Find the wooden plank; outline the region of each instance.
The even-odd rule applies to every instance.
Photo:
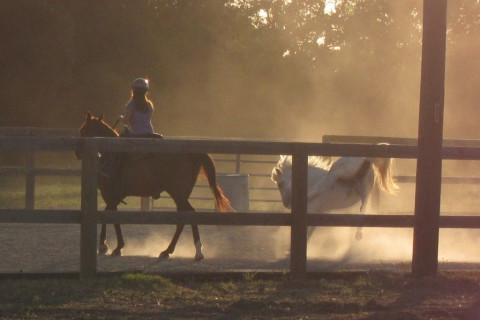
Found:
[[[290,272],[295,279],[301,279],[305,278],[306,274],[307,237],[307,191],[308,169],[308,156],[305,150],[306,149],[298,148],[292,156],[292,170],[291,213],[292,217],[291,234],[291,245]]]
[[[63,138],[48,138],[26,137],[0,137],[0,150],[28,150],[31,146],[34,150],[57,151],[74,151],[76,147],[81,140],[81,138],[71,138],[67,137]]]
[[[421,79],[418,144],[418,152],[415,201],[415,223],[413,241],[412,274],[417,277],[436,276],[438,267],[439,222],[440,210],[442,162],[443,124],[445,72],[447,0],[424,0],[423,33]]]
[[[49,128],[27,127],[0,127],[0,136],[14,137],[15,136],[26,136],[49,137],[79,137],[79,130],[76,128]],[[361,136],[337,135],[325,135],[321,138],[323,143],[354,143],[373,144],[385,142],[393,144],[417,146],[417,138],[391,137]],[[444,146],[461,147],[480,147],[480,139],[444,139]],[[190,137],[189,140],[200,140],[200,138]],[[171,137],[167,137],[165,138],[174,140],[179,138]],[[205,141],[209,139],[201,139]]]
[[[480,228],[480,216],[474,216],[463,214],[464,215],[452,216],[440,216],[439,227],[442,228],[458,228],[469,229]]]
[[[246,226],[291,226],[291,215],[284,213],[242,213],[238,212],[234,213],[198,212],[169,212],[165,211],[159,212],[148,212],[148,213],[136,211],[103,211],[99,213],[98,223],[141,224],[166,224],[171,225],[184,224],[188,225],[192,224],[205,225],[223,225]]]
[[[327,143],[350,143],[371,144],[386,143],[393,144],[404,145],[417,146],[417,139],[415,138],[386,137],[370,136],[360,136],[338,135],[324,135],[322,138],[322,142]]]
[[[79,130],[72,128],[49,128],[27,127],[0,127],[0,136],[54,136],[71,137],[75,137],[79,136]]]
[[[33,171],[35,167],[35,151],[31,145],[27,150],[26,157],[26,172],[25,181],[26,185],[25,200],[25,207],[28,211],[34,209],[35,205],[35,175]]]
[[[0,211],[0,223],[33,223],[72,224],[76,224],[80,223],[80,210],[41,210],[37,209],[35,210],[13,209],[4,209]]]
[[[81,169],[59,168],[34,168],[32,172],[36,175],[51,176],[81,176]],[[442,184],[480,184],[480,178],[472,177],[442,177]],[[23,175],[27,174],[28,170],[22,167],[0,166],[0,175],[2,174]],[[416,176],[407,176],[399,175],[394,177],[397,182],[402,183],[416,183]],[[250,190],[273,190],[277,192],[277,188],[271,187],[251,187]],[[250,201],[264,201],[264,199],[250,199]],[[197,187],[208,188],[208,185],[197,185]],[[271,175],[263,175],[262,176],[268,177]],[[253,176],[259,176],[257,175],[250,175]],[[209,197],[204,199],[210,199]]]
[[[0,136],[31,136],[32,128],[33,127],[0,127]]]
[[[105,223],[110,224],[116,223],[125,224],[149,225],[156,224],[176,225],[180,224],[251,226],[291,226],[292,215],[284,213],[242,213],[190,212],[169,212],[165,211],[159,212],[123,211],[103,211],[98,213],[97,224]],[[410,228],[414,227],[414,214],[384,215],[334,214],[307,214],[307,226],[332,227],[353,227]],[[0,209],[0,223],[81,224],[81,211],[64,209],[51,210],[41,209],[30,210],[18,209]],[[464,213],[453,216],[440,216],[440,228],[475,229],[480,228],[480,213],[474,216]]]
[[[59,168],[34,168],[31,170],[21,167],[0,166],[0,174],[12,174],[25,175],[30,172],[35,175],[52,176],[81,176],[81,169]]]
[[[182,153],[196,153],[201,152],[221,154],[258,154],[267,155],[290,154],[297,148],[302,148],[310,155],[341,156],[357,156],[380,157],[407,158],[416,158],[417,154],[417,148],[413,146],[383,145],[333,144],[292,142],[260,141],[216,140],[175,140],[159,139],[95,138],[98,142],[100,151],[120,152],[124,150],[130,150],[134,152]]]
[[[480,178],[470,177],[442,177],[441,181],[443,185],[444,184],[480,184]],[[416,181],[416,177],[414,176],[394,176],[395,180],[400,183],[415,183]]]
[[[443,159],[454,160],[480,160],[480,147],[443,147],[442,153],[442,157]]]
[[[323,143],[352,143],[373,144],[384,143],[404,145],[417,146],[417,138],[388,137],[366,136],[333,135],[325,135],[321,138]],[[443,139],[443,146],[458,147],[480,147],[480,139]]]
[[[369,214],[365,215],[355,214],[307,214],[307,221],[309,226],[338,227],[374,227],[397,228],[412,228],[414,225],[414,216],[410,214],[411,215],[375,215]]]
[[[94,140],[85,140],[84,156],[82,162],[81,195],[81,225],[80,254],[80,275],[82,279],[90,279],[95,277],[96,273],[96,258],[97,220],[97,181],[98,159],[98,149]]]
[[[127,150],[134,152],[181,153],[204,153],[227,154],[260,154],[267,155],[292,154],[292,150],[298,147],[304,148],[309,155],[341,156],[377,157],[416,159],[418,151],[417,146],[394,145],[335,144],[267,141],[211,140],[170,140],[166,139],[90,138],[43,138],[21,137],[0,137],[0,150],[27,150],[31,147],[35,150],[64,151],[74,151],[81,140],[93,139],[98,141],[100,151],[120,152]],[[444,147],[442,155],[446,159],[471,160],[480,160],[480,147]]]

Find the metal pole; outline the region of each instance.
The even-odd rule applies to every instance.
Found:
[[[436,276],[438,267],[438,254],[440,207],[442,159],[443,127],[444,93],[445,67],[447,0],[424,0],[422,60],[418,142],[418,155],[416,179],[415,210],[415,222],[413,242],[412,272],[414,276],[420,277],[427,276]]]

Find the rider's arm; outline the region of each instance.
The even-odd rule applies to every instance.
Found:
[[[131,115],[131,110],[129,110],[128,107],[123,115],[122,121],[121,119],[123,125],[129,125],[130,123],[131,118],[132,114]]]

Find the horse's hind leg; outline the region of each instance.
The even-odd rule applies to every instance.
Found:
[[[195,260],[199,261],[203,259],[204,257],[202,250],[202,244],[200,239],[199,230],[197,225],[192,225],[192,231],[194,243],[196,249]],[[177,242],[183,230],[184,225],[177,225],[177,228],[172,240],[167,249],[162,252],[159,257],[162,258],[168,258],[170,254],[174,252]],[[189,200],[185,200],[181,202],[174,201],[177,203],[177,211],[190,211],[194,212],[195,211],[188,201]]]
[[[177,225],[175,233],[169,245],[166,250],[165,250],[160,253],[159,258],[168,258],[171,253],[172,255],[174,251],[178,240],[183,230],[184,226],[185,225]]]
[[[98,254],[101,255],[105,255],[108,251],[108,246],[106,243],[106,224],[102,224],[99,240],[98,250]]]
[[[369,169],[361,180],[357,184],[357,189],[361,199],[361,203],[360,212],[361,214],[365,214],[366,209],[370,196],[372,190],[374,186],[374,173],[372,169]],[[355,236],[355,240],[361,240],[363,237],[362,231],[362,227],[358,227]]]
[[[202,251],[202,241],[201,243],[199,232],[198,225],[192,225],[192,231],[194,243],[196,249],[195,260],[198,261],[204,259],[204,255]]]

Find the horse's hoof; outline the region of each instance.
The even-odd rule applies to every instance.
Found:
[[[99,245],[98,250],[98,255],[102,256],[106,254],[107,253],[109,248],[108,249],[108,245],[104,244],[103,245]]]
[[[168,259],[169,257],[169,253],[165,252],[161,252],[161,254],[159,256],[160,259]]]
[[[202,251],[202,246],[203,246],[201,241],[199,240],[194,244],[196,248],[195,261],[200,261],[204,259],[204,255]]]
[[[113,250],[111,255],[114,256],[120,256],[122,255],[121,250],[122,249],[115,249],[114,252]]]

